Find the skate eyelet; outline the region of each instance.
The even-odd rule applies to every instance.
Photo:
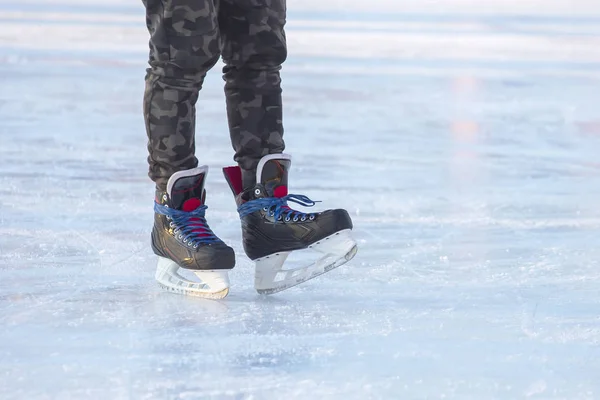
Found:
[[[268,208],[267,207],[263,207],[263,209],[261,209],[265,212],[268,212]]]
[[[291,219],[288,215],[285,219],[285,222],[290,222]]]
[[[301,217],[300,221],[303,222],[307,220],[305,219],[307,219],[305,215]]]
[[[274,211],[270,211],[272,212],[269,212],[269,216],[273,217],[274,215]]]
[[[258,196],[259,195],[261,194],[261,190],[257,188],[256,190],[255,188],[254,194]]]
[[[166,219],[169,221],[171,221],[171,217],[170,216],[166,216]]]
[[[315,217],[312,213],[309,217],[309,220],[312,221],[316,218]]]
[[[166,194],[165,193],[162,197],[163,200],[166,201],[168,199]]]
[[[174,227],[175,223],[174,225],[174,222],[170,222],[169,225],[169,227]]]
[[[282,221],[283,218],[280,214],[277,219],[277,221]]]
[[[199,248],[198,247],[198,244],[196,244],[192,247],[195,249]]]
[[[178,237],[178,239],[182,239],[183,237],[184,236],[180,234],[176,237]]]
[[[298,222],[299,219],[298,216],[296,216],[293,218],[293,222]]]

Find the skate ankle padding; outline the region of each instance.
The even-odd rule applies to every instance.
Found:
[[[242,171],[240,167],[236,166],[228,167],[223,168],[223,173],[227,182],[235,197],[243,191],[242,178]]]

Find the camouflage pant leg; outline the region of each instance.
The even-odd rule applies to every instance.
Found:
[[[244,171],[244,188],[253,185],[255,170],[260,158],[267,154],[280,153],[284,150],[280,69],[287,56],[286,40],[284,30],[286,15],[286,0],[220,0],[219,13],[219,21],[222,44],[222,54],[225,64],[224,73],[227,110],[231,139],[235,154],[234,158]]]
[[[150,33],[150,67],[147,71],[144,99],[144,115],[148,137],[149,165],[149,175],[159,189],[164,190],[169,177],[176,171],[195,167],[198,163],[194,153],[195,149],[194,131],[195,125],[195,104],[206,73],[218,60],[220,56],[216,0],[143,0],[146,10],[147,27]]]

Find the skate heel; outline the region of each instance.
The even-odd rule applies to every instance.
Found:
[[[178,264],[171,260],[163,257],[159,257],[155,277],[156,280],[161,287],[169,291],[186,295],[214,299],[222,299],[228,295],[230,284],[227,270],[200,270],[193,272],[200,280],[200,282],[191,281],[179,274],[178,271],[180,268]]]

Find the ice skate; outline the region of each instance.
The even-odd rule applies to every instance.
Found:
[[[229,292],[228,270],[233,269],[235,262],[234,251],[220,240],[210,229],[205,218],[206,207],[204,203],[205,197],[204,182],[209,167],[205,166],[175,173],[169,179],[166,192],[157,191],[154,208],[155,212],[155,220],[152,235],[152,248],[159,257],[155,278],[164,289],[181,294],[216,299],[224,298]],[[180,268],[193,271],[200,281],[191,281],[179,273]]]
[[[228,167],[223,170],[237,203],[242,225],[243,243],[246,254],[256,263],[255,278],[255,289],[262,294],[272,294],[292,287],[338,267],[353,258],[357,250],[357,246],[351,234],[352,222],[346,210],[339,209],[308,213],[297,211],[288,206],[288,201],[309,207],[316,203],[303,195],[288,194],[288,173],[291,163],[291,156],[284,154],[275,154],[263,157],[258,165],[256,175],[256,185],[244,191],[242,186],[242,170],[238,167]],[[283,269],[284,264],[291,252],[309,248],[319,253],[319,258],[310,265],[291,269]]]

